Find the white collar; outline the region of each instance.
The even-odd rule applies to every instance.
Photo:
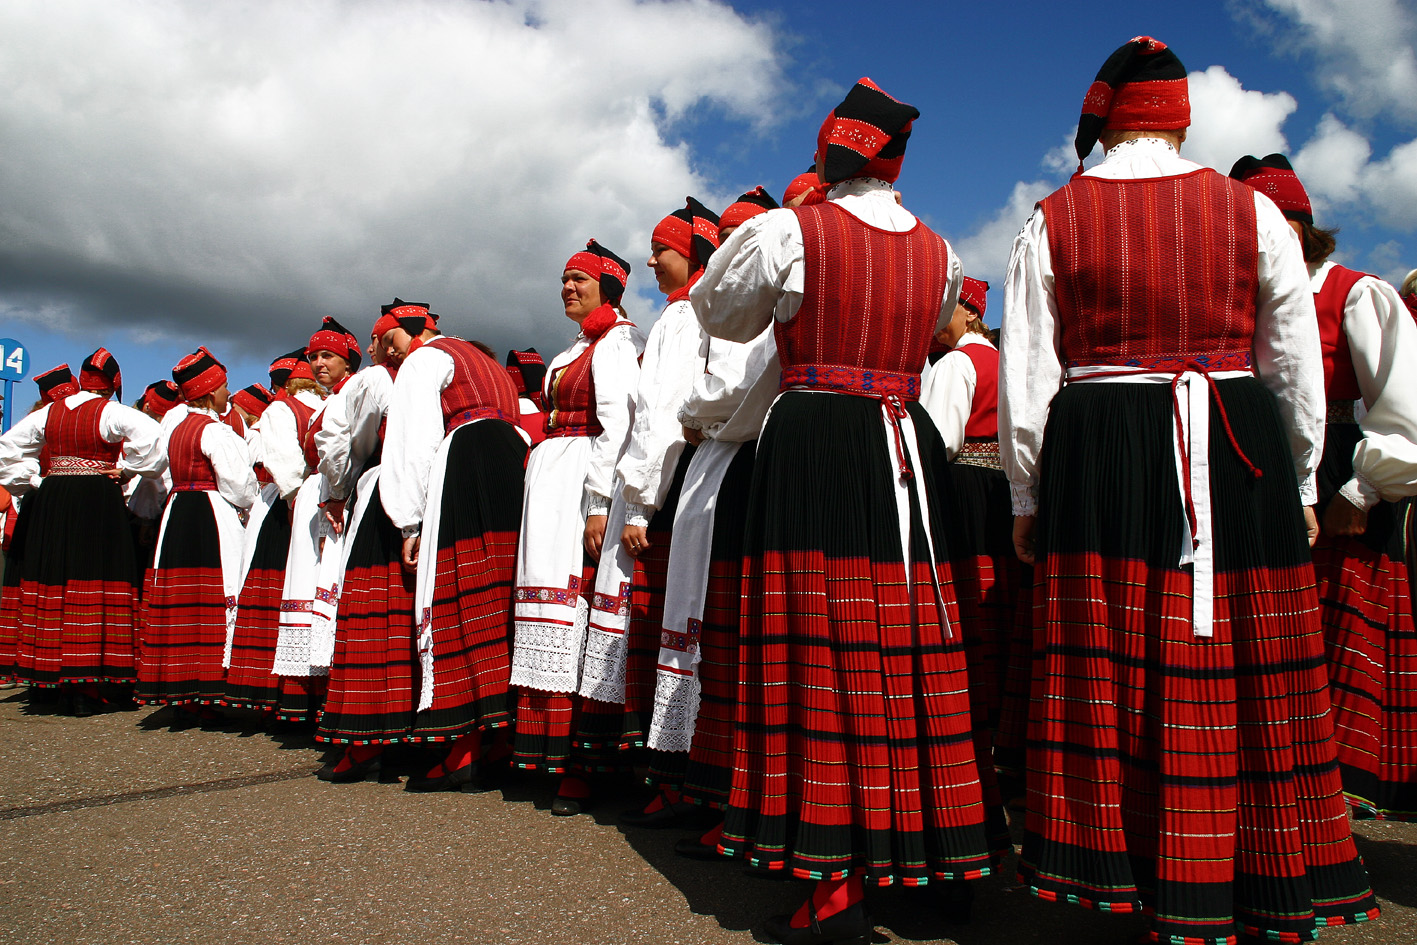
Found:
[[[891,183],[876,178],[864,177],[854,177],[835,183],[828,192],[827,199],[835,200],[845,196],[866,196],[884,194],[894,200],[894,189]]]
[[[1125,160],[1135,152],[1145,154],[1155,154],[1167,152],[1178,157],[1180,152],[1170,141],[1159,138],[1144,137],[1130,139],[1120,142],[1107,151],[1103,162],[1110,162],[1114,160]]]

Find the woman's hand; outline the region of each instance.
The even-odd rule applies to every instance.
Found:
[[[586,552],[593,560],[598,562],[601,555],[608,516],[602,514],[587,516],[583,537],[583,542]]]
[[[1308,543],[1312,547],[1315,543],[1320,531],[1316,514],[1313,506],[1304,506],[1303,511],[1305,523]]]
[[[684,425],[682,428],[684,438],[688,444],[697,446],[702,444],[705,440],[705,435],[701,430],[695,429]]]
[[[330,525],[335,535],[340,535],[344,529],[345,500],[336,500],[330,499],[322,506],[325,518]]]
[[[403,538],[402,564],[405,570],[411,572],[416,572],[418,566],[421,541],[420,534]]]
[[[1034,532],[1036,521],[1036,516],[1032,515],[1014,517],[1013,528],[1013,543],[1016,554],[1020,561],[1031,566],[1035,563],[1035,553]]]
[[[621,543],[631,557],[637,558],[644,551],[652,546],[648,539],[646,529],[642,526],[626,525],[622,532]]]
[[[1340,493],[1334,495],[1326,509],[1322,524],[1323,533],[1335,536],[1357,536],[1363,534],[1367,527],[1367,511],[1356,507]],[[1314,544],[1315,532],[1311,528],[1310,535],[1310,544]],[[1305,509],[1312,515],[1312,510]]]

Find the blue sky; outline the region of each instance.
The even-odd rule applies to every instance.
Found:
[[[921,110],[899,185],[908,206],[954,243],[969,272],[999,285],[1010,240],[1035,200],[1066,179],[1079,103],[1103,58],[1129,37],[1146,32],[1169,43],[1194,75],[1195,123],[1185,154],[1223,169],[1244,152],[1289,151],[1316,200],[1319,223],[1338,226],[1345,262],[1396,279],[1417,263],[1417,62],[1417,9],[1402,0],[1220,0],[1190,3],[901,3],[877,8],[837,3],[592,0],[570,4],[534,0],[203,4],[163,0],[121,10],[86,0],[19,1],[0,8],[0,76],[15,93],[0,105],[0,190],[11,196],[0,209],[0,333],[28,344],[34,373],[107,345],[123,364],[129,400],[201,341],[227,360],[238,384],[262,380],[268,359],[302,342],[331,313],[361,334],[393,295],[431,301],[449,330],[503,348],[533,344],[549,356],[570,340],[556,297],[563,261],[592,235],[640,266],[652,225],[691,192],[713,207],[760,182],[776,193],[809,162],[820,118],[862,74]],[[631,281],[631,315],[648,327],[661,304],[642,266]],[[35,391],[27,380],[14,399],[26,408]],[[990,321],[996,322],[1003,298],[990,293]]]

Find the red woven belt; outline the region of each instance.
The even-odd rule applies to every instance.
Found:
[[[176,482],[173,483],[172,491],[176,492],[199,491],[217,491],[217,485],[215,481],[195,480]]]
[[[474,408],[454,415],[445,421],[445,435],[449,434],[459,427],[481,419],[499,419],[514,425],[518,423],[518,418],[509,416],[504,412],[495,408]]]
[[[781,371],[780,391],[791,388],[833,391],[883,399],[891,397],[907,402],[918,401],[920,392],[920,374],[882,371],[827,365],[795,365]]]
[[[54,476],[70,476],[101,475],[114,468],[114,463],[74,456],[52,456],[50,460],[49,469],[47,475]]]

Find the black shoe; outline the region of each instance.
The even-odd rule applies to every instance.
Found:
[[[461,767],[438,776],[411,777],[405,784],[405,791],[419,792],[459,791],[463,793],[479,793],[486,790],[476,779],[476,763],[470,760]]]
[[[970,921],[974,896],[974,888],[971,881],[957,880],[941,883],[937,903],[942,916],[949,922],[962,924]]]
[[[72,696],[70,711],[73,716],[81,718],[89,717],[95,714],[95,709],[92,700],[85,694],[81,692],[75,692]]]
[[[813,908],[810,924],[804,928],[791,928],[790,921],[792,916],[788,914],[774,916],[767,921],[765,928],[767,934],[784,945],[870,945],[874,926],[865,910],[864,902],[857,902],[846,909],[827,918],[819,920]]]
[[[351,783],[363,781],[372,776],[378,776],[382,768],[382,751],[363,762],[352,762],[350,766],[342,771],[335,771],[340,762],[324,765],[316,773],[316,778],[329,783]]]
[[[619,816],[620,823],[626,826],[653,829],[660,829],[685,825],[699,810],[692,802],[682,800],[670,803],[665,800],[662,792],[655,797],[664,802],[655,810],[626,811]]]
[[[727,858],[719,854],[716,845],[712,846],[702,843],[699,838],[685,838],[677,841],[674,846],[674,852],[678,855],[691,859],[706,861],[722,861]]]

